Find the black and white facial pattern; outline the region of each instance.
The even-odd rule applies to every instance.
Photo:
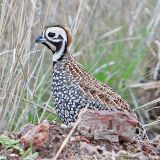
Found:
[[[37,43],[41,43],[45,45],[48,49],[52,51],[53,55],[53,62],[57,62],[67,51],[67,34],[64,28],[58,26],[54,26],[52,27],[46,27],[43,31],[40,37],[36,41]]]

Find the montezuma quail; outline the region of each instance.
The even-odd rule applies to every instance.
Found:
[[[130,108],[128,104],[114,91],[108,86],[96,80],[89,74],[76,62],[72,56],[68,51],[68,47],[72,40],[72,38],[69,32],[66,28],[59,25],[49,26],[45,28],[40,36],[36,40],[37,43],[41,43],[45,45],[48,49],[52,51],[53,55],[53,64],[54,68],[53,73],[53,81],[52,85],[53,95],[55,99],[56,112],[62,120],[64,124],[68,124],[68,123],[76,121],[79,111],[87,106],[91,109],[105,110],[112,111],[121,111],[129,113],[130,112],[134,112]],[[145,131],[139,122],[135,131],[138,138],[142,140],[147,138]]]

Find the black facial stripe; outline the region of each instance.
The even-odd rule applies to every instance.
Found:
[[[63,39],[63,38],[60,34],[56,39],[64,40]]]
[[[59,51],[61,49],[62,45],[63,42],[62,41],[58,42],[57,42],[50,41],[50,43],[54,45],[55,47],[56,45],[56,51]]]
[[[47,34],[44,34],[44,38],[49,42],[54,45],[54,42],[53,41],[48,39],[46,35]],[[58,38],[53,38],[56,39]],[[62,37],[62,36],[61,35],[61,37]]]
[[[44,44],[46,46],[52,51],[51,47],[46,43],[44,42],[45,43],[41,43]]]
[[[65,48],[63,53],[64,53],[58,60],[58,61],[62,60],[65,54],[66,52],[67,54],[67,43],[65,43]]]
[[[46,32],[47,28],[45,29],[44,30],[42,33],[43,36],[46,37],[45,34],[46,36]]]
[[[59,50],[61,49],[63,41],[56,42],[50,41],[52,40],[47,39],[46,35],[45,37],[50,44],[53,45],[56,47],[56,51],[60,51]],[[44,42],[43,44],[47,46],[48,48],[54,52],[56,52],[54,51],[53,51],[49,45],[49,44],[48,44]]]

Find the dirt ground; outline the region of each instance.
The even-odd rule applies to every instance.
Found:
[[[136,116],[133,114],[125,114],[121,112],[105,113],[105,111],[97,111],[87,110],[87,112],[81,116],[83,117],[79,123],[75,123],[68,126],[63,125],[58,123],[51,123],[46,120],[36,125],[28,124],[23,127],[18,133],[2,133],[0,136],[0,159],[16,160],[20,160],[22,159],[26,160],[33,159],[39,160],[48,159],[72,159],[79,160],[104,159],[111,160],[109,159],[122,160],[126,159],[133,160],[160,160],[160,138],[158,137],[153,140],[147,141],[139,141],[133,138],[135,133],[134,134],[134,129],[136,125]],[[62,149],[60,152],[60,148]]]

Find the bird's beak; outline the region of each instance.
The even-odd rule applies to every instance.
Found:
[[[42,35],[38,37],[35,41],[37,43],[42,43],[46,42],[46,40],[43,36],[42,38]]]

